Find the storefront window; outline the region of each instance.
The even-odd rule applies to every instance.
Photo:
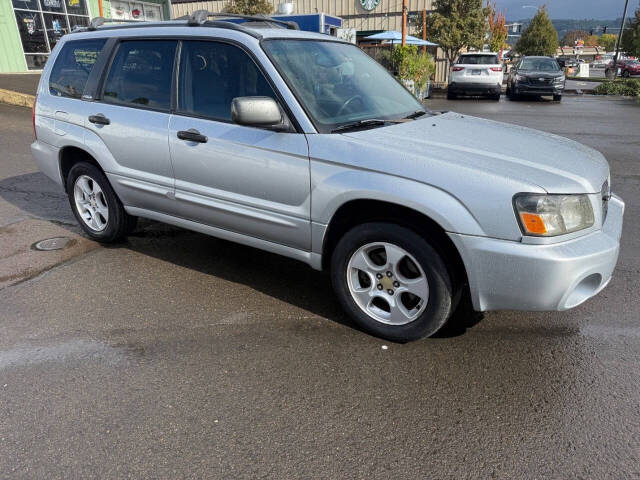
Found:
[[[68,14],[79,15],[89,15],[86,6],[86,0],[66,0],[66,9]]]
[[[48,53],[49,51],[44,32],[41,15],[39,12],[23,11],[16,10],[15,13],[19,31],[23,47],[25,53]]]
[[[43,12],[44,11],[56,12],[60,12],[64,13],[63,1],[61,0],[40,0]]]
[[[47,36],[49,43],[50,49],[53,49],[55,45],[62,36],[63,35],[69,32],[69,28],[67,24],[66,16],[56,14],[44,13],[43,15]]]
[[[85,26],[89,23],[87,0],[12,0],[15,16],[28,69],[42,69],[50,52],[63,35],[71,31],[76,25]]]
[[[160,5],[141,2],[115,0],[110,2],[111,8],[111,17],[113,18],[127,20],[154,21],[159,21],[163,19]]]

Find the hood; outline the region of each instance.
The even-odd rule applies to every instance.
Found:
[[[411,166],[422,165],[421,171],[413,170],[413,178],[429,181],[430,171],[446,171],[450,176],[457,166],[459,175],[473,175],[473,170],[495,183],[501,179],[505,182],[534,185],[550,193],[600,193],[604,181],[609,177],[609,166],[602,154],[595,150],[563,137],[519,126],[449,112],[441,115],[421,117],[417,120],[391,126],[342,134],[360,143],[394,152],[394,162],[412,159]]]

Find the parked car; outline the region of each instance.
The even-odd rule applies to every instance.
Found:
[[[502,64],[499,60],[498,54],[485,52],[461,54],[455,63],[451,66],[449,82],[447,93],[448,99],[454,99],[461,95],[487,96],[498,101],[501,94],[503,79],[503,68]]]
[[[506,93],[509,99],[516,99],[524,95],[534,95],[538,96],[551,95],[553,96],[554,101],[561,101],[563,92],[565,87],[566,78],[558,63],[554,58],[537,56],[523,57],[511,70],[507,82],[507,89]]]
[[[292,25],[257,17],[240,26],[223,20],[208,21],[209,13],[198,11],[185,20],[122,26],[92,26],[63,36],[42,72],[34,108],[34,142],[30,148],[40,169],[66,191],[74,215],[88,237],[106,243],[121,240],[135,228],[137,216],[163,222],[301,260],[316,269],[329,271],[338,300],[354,321],[371,334],[402,343],[437,333],[464,299],[476,310],[566,310],[597,294],[608,284],[617,261],[624,203],[610,192],[609,167],[601,153],[568,139],[466,115],[429,112],[381,66],[354,45],[323,34],[296,31]],[[274,271],[274,279],[296,289],[296,280],[280,278]]]
[[[640,61],[633,59],[622,59],[617,61],[617,74],[627,78],[633,76],[640,75]],[[613,59],[607,66],[605,70],[605,76],[613,67]]]

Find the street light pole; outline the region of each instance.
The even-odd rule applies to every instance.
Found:
[[[613,61],[613,67],[609,71],[608,77],[613,80],[617,75],[617,65],[619,54],[620,45],[622,36],[624,32],[624,26],[626,18],[629,0],[625,0],[625,4],[620,31],[617,40],[615,53]]]

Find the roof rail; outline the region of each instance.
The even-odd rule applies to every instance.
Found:
[[[229,13],[215,13],[204,10],[197,10],[187,18],[187,24],[190,26],[199,26],[205,23],[210,17],[227,18],[238,18],[247,20],[249,22],[262,22],[278,24],[292,30],[299,30],[299,27],[297,23],[290,21],[277,20],[266,16],[254,16]],[[184,16],[179,19],[184,19]]]
[[[138,20],[122,19],[118,19],[99,17],[95,17],[91,19],[89,24],[86,28],[91,31],[96,30],[100,26],[106,23],[142,23]]]

